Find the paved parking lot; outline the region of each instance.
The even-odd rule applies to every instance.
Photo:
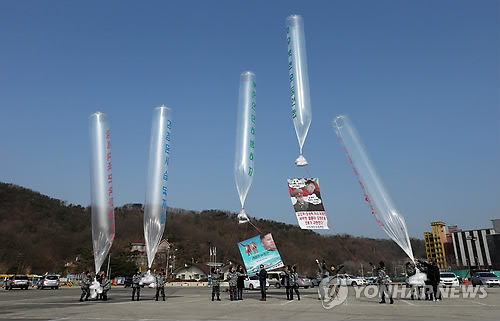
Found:
[[[437,302],[397,299],[394,305],[380,305],[378,297],[373,298],[357,297],[353,288],[349,288],[347,299],[341,304],[330,309],[323,308],[321,302],[317,297],[316,289],[301,289],[302,301],[287,301],[284,289],[270,289],[267,302],[260,302],[260,291],[245,291],[243,301],[230,301],[227,293],[222,293],[222,302],[210,301],[210,288],[166,288],[167,301],[154,301],[154,289],[142,289],[141,301],[135,302],[130,301],[131,289],[119,287],[111,289],[108,302],[96,301],[79,302],[80,288],[74,287],[55,290],[0,290],[0,319],[73,320],[244,320],[282,319],[291,320],[363,320],[367,319],[404,320],[498,320],[500,313],[500,288],[486,289],[487,296],[483,298],[452,298]]]

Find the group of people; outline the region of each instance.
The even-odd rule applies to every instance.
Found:
[[[95,300],[100,300],[107,301],[108,297],[107,294],[111,287],[111,282],[102,270],[95,279],[99,284],[100,290],[96,292]],[[80,284],[82,292],[80,299],[80,301],[88,301],[91,296],[91,291],[94,279],[91,272],[87,271],[82,274]],[[167,279],[163,269],[158,273],[154,275],[154,281],[156,292],[155,298],[158,302],[160,295],[165,302],[166,298],[164,289]],[[140,300],[141,281],[144,275],[138,268],[132,278],[132,301]]]
[[[96,300],[100,300],[107,301],[107,294],[111,287],[111,282],[106,275],[104,271],[101,271],[98,276],[95,277],[95,279],[99,284],[101,291],[97,292]],[[82,293],[79,301],[87,301],[91,296],[91,286],[94,279],[92,275],[88,270],[82,276],[81,283],[81,287]]]
[[[412,262],[406,262],[406,272],[409,282],[408,282],[411,287],[411,300],[415,300],[415,293],[418,300],[421,300],[421,289],[424,288],[425,300],[435,301],[441,301],[442,298],[439,287],[440,279],[440,272],[436,262],[431,259],[427,262],[418,259],[415,264]],[[424,279],[415,277],[419,271],[426,275]]]
[[[236,269],[232,267],[227,275],[227,279],[229,282],[229,293],[231,301],[243,300],[244,279],[248,276],[245,272],[242,265],[238,265]],[[293,293],[297,294],[297,299],[300,300],[300,294],[298,288],[298,275],[296,266],[291,267],[289,264],[281,276],[281,284],[286,287],[287,300],[293,300]],[[212,292],[211,297],[211,301],[221,301],[220,296],[220,283],[223,276],[221,270],[214,267],[211,271]],[[261,297],[260,301],[267,301],[267,291],[266,287],[268,274],[263,265],[260,265],[260,270],[257,274],[259,281],[259,285],[261,293]]]
[[[236,269],[232,266],[228,274],[230,300],[233,301],[239,300],[243,300],[244,279],[248,276],[245,272],[242,265],[238,265]],[[211,300],[214,301],[216,296],[216,301],[221,301],[220,296],[220,283],[223,275],[220,269],[214,267],[211,269],[211,273],[212,291]],[[265,281],[267,278],[267,273],[265,270],[263,265],[261,265],[261,272],[259,272],[259,281],[261,278],[260,273],[262,272],[266,274],[264,276],[263,274],[264,286],[262,286],[262,281],[260,282],[261,292],[263,289],[262,299],[266,300],[265,299]]]
[[[406,273],[410,281],[411,290],[411,300],[415,300],[415,291],[417,299],[421,300],[421,289],[425,287],[425,300],[438,301],[442,300],[439,288],[440,272],[435,262],[431,260],[427,262],[418,259],[416,263],[406,262]],[[243,300],[244,279],[248,276],[241,264],[236,267],[232,267],[227,276],[229,283],[230,301]],[[390,305],[395,303],[388,285],[390,280],[385,270],[385,263],[381,260],[377,267],[370,263],[373,269],[373,275],[376,276],[375,283],[379,285],[379,291],[381,298],[380,304],[386,303],[388,297]],[[294,292],[300,301],[300,295],[298,283],[297,267],[288,265],[281,275],[281,283],[286,289],[287,300],[294,300]],[[323,300],[326,296],[325,289],[326,284],[331,287],[330,281],[335,278],[344,266],[340,264],[338,268],[333,264],[328,268],[324,260],[320,263],[317,259],[318,269],[318,279],[322,279],[323,286],[320,286],[319,299]],[[166,275],[163,269],[158,273],[153,272],[156,294],[154,300],[158,301],[161,296],[164,302],[166,299],[165,290]],[[96,300],[108,300],[107,294],[111,287],[111,282],[102,270],[94,279],[99,283],[101,291],[97,291]],[[220,283],[223,276],[220,269],[213,267],[211,271],[212,292],[211,301],[220,301]],[[87,301],[91,295],[91,288],[94,278],[88,270],[82,275],[81,284],[82,293],[79,301]],[[138,268],[132,278],[132,301],[140,301],[141,281],[144,276]],[[267,301],[266,285],[268,274],[263,265],[260,265],[260,270],[257,274],[261,292],[261,301]],[[427,274],[424,278],[415,278],[419,272]],[[332,295],[338,294],[338,287],[336,287]]]
[[[156,271],[153,271],[154,283],[156,291],[155,297],[155,301],[158,301],[161,295],[163,301],[167,300],[166,299],[165,292],[165,282],[167,281],[167,277],[165,273],[164,269],[161,269],[159,273],[156,273]],[[132,278],[132,301],[140,301],[141,282],[144,276],[144,274],[137,268],[136,271]]]

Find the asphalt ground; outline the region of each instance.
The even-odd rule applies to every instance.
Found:
[[[204,287],[165,287],[167,298],[166,302],[154,300],[155,289],[142,288],[140,301],[131,301],[131,288],[113,287],[109,293],[107,301],[93,301],[79,302],[81,290],[77,287],[54,290],[0,290],[0,319],[21,320],[271,320],[393,320],[500,320],[500,288],[484,288],[486,296],[482,298],[449,298],[439,302],[410,300],[401,298],[395,300],[393,305],[378,303],[379,297],[368,298],[364,295],[356,297],[355,289],[349,286],[346,300],[330,309],[325,309],[318,298],[317,289],[301,289],[301,300],[287,301],[284,289],[269,289],[267,302],[260,302],[260,290],[250,291],[245,290],[242,301],[230,301],[228,292],[221,292],[221,302],[211,301],[211,289]]]

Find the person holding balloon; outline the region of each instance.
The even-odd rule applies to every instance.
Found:
[[[86,302],[90,296],[90,285],[92,282],[92,277],[90,272],[88,271],[87,271],[83,274],[81,282],[81,287],[82,293],[80,299],[81,302],[84,301],[84,297]]]

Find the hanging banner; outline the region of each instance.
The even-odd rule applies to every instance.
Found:
[[[288,179],[288,185],[289,193],[293,207],[294,207],[299,225],[301,229],[328,229],[327,219],[326,214],[321,197],[319,183],[319,178],[296,178],[294,179]]]
[[[271,233],[263,235],[258,235],[247,240],[237,243],[248,274],[257,274],[260,270],[261,263],[267,271],[279,268],[284,266],[283,262],[275,244]]]

